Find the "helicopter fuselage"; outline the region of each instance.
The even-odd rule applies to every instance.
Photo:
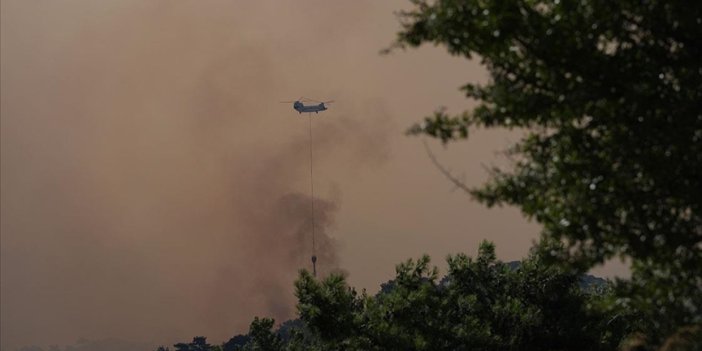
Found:
[[[320,103],[315,105],[304,105],[301,101],[297,101],[293,104],[293,108],[300,113],[300,114],[304,112],[311,113],[313,112],[316,113],[327,110],[327,108],[324,103]]]

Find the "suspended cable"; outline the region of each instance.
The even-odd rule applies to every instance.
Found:
[[[312,122],[312,116],[309,112],[309,140],[310,162],[310,179],[311,201],[311,211],[312,233],[312,257],[311,257],[313,268],[313,274],[316,278],[316,263],[317,259],[316,255],[315,226],[314,194],[313,171],[313,155]]]

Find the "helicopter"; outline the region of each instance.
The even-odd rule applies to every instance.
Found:
[[[302,97],[295,101],[284,101],[280,103],[293,103],[293,108],[301,114],[301,113],[305,112],[312,113],[312,112],[317,113],[327,110],[329,108],[324,104],[332,103],[334,100],[326,101],[318,101]],[[304,105],[303,101],[307,102],[307,101],[316,103],[317,104]]]

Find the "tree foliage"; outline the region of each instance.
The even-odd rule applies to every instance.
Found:
[[[219,351],[219,347],[211,345],[206,341],[206,337],[202,336],[197,336],[193,338],[192,342],[188,343],[178,343],[174,345],[176,351]]]
[[[376,296],[360,295],[346,285],[343,276],[335,275],[319,282],[304,271],[296,285],[299,301],[298,310],[310,333],[318,339],[318,349],[329,350],[608,350],[616,348],[626,331],[625,317],[612,319],[614,312],[595,307],[604,300],[604,295],[581,289],[577,274],[544,263],[535,253],[515,270],[495,259],[493,244],[483,243],[476,260],[462,254],[448,258],[449,273],[440,281],[435,267],[430,267],[429,257],[424,257],[398,265],[396,278]]]
[[[510,169],[494,169],[489,183],[471,190],[472,196],[489,206],[504,204],[519,206],[524,214],[543,225],[542,237],[567,244],[564,249],[552,253],[556,259],[582,272],[613,257],[628,257],[632,263],[632,279],[618,286],[619,301],[648,316],[647,336],[658,341],[681,326],[702,323],[702,59],[702,1],[625,0],[619,1],[500,0],[413,0],[413,9],[400,14],[404,26],[395,45],[415,47],[427,42],[445,46],[450,53],[468,58],[478,56],[491,75],[486,84],[467,84],[461,89],[478,107],[455,116],[439,111],[411,129],[412,133],[430,135],[446,142],[467,138],[470,130],[477,127],[521,128],[526,135],[508,151],[517,160]]]

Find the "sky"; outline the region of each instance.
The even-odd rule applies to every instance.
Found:
[[[481,240],[494,241],[500,260],[516,260],[526,255],[540,228],[512,208],[487,209],[450,184],[430,162],[420,137],[405,136],[407,128],[441,106],[457,113],[474,105],[457,90],[462,84],[488,79],[479,62],[448,55],[443,48],[430,46],[383,55],[379,51],[391,45],[400,26],[395,12],[408,7],[408,1],[124,1],[5,1],[1,2],[1,95],[0,348],[8,351],[24,345],[70,344],[77,340],[114,338],[166,344],[205,334],[215,343],[245,331],[253,316],[271,316],[281,321],[294,316],[293,282],[300,268],[308,268],[311,253],[309,119],[281,102],[302,97],[335,101],[326,112],[312,116],[316,230],[320,274],[342,270],[352,286],[372,292],[393,276],[396,263],[428,253],[440,268],[447,254],[462,252],[474,255]],[[520,137],[519,132],[476,130],[468,140],[444,146],[427,139],[435,158],[471,187],[488,179],[484,166],[509,165],[500,153]],[[594,271],[603,276],[621,275],[625,268],[616,264]]]

